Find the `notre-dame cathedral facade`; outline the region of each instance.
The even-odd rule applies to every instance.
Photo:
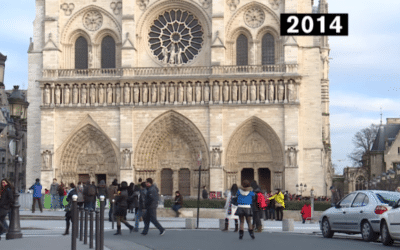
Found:
[[[302,183],[314,188],[316,195],[325,195],[331,183],[331,161],[329,115],[329,45],[325,37],[280,37],[280,13],[328,13],[326,0],[313,7],[311,0],[36,0],[36,17],[34,21],[34,36],[29,46],[28,133],[27,183],[33,183],[35,178],[40,178],[44,186],[49,186],[54,177],[65,183],[91,180],[97,182],[104,179],[109,185],[115,177],[120,181],[136,182],[151,176],[159,186],[161,194],[170,195],[178,189],[184,195],[196,195],[199,180],[210,191],[222,191],[245,179],[257,181],[264,190],[284,189],[296,193],[296,184]]]

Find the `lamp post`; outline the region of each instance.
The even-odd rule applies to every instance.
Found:
[[[199,173],[198,192],[197,209],[197,230],[199,227],[199,213],[200,199],[200,195],[201,179],[201,169],[202,157],[202,153],[200,149],[198,157]]]
[[[10,109],[11,116],[14,124],[15,132],[15,140],[11,140],[10,144],[10,152],[14,159],[14,166],[15,170],[14,179],[14,185],[15,191],[14,198],[14,202],[12,207],[10,225],[9,230],[6,236],[7,239],[13,239],[22,238],[22,234],[20,225],[20,221],[19,210],[20,206],[19,202],[20,190],[19,180],[20,164],[23,158],[18,155],[18,141],[22,139],[20,132],[25,131],[26,113],[29,103],[25,101],[22,91],[19,90],[19,86],[14,86],[13,92],[11,94],[9,98]]]
[[[299,191],[301,196],[302,196],[302,192],[305,192],[307,188],[307,186],[305,183],[303,187],[303,185],[301,182],[300,185],[296,184],[296,189],[298,194]]]

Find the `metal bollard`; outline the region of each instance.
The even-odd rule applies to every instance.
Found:
[[[72,198],[73,202],[72,200],[72,224],[71,243],[71,250],[76,250],[77,244],[76,245],[77,237],[77,228],[78,230],[77,224],[78,222],[77,217],[78,213],[77,204],[77,200],[78,196],[77,195],[73,195]]]
[[[88,228],[88,211],[89,213],[88,209],[85,209],[85,217],[84,232],[84,244],[87,244]]]
[[[93,216],[94,218],[93,213],[95,211],[91,210],[90,211],[90,232],[89,241],[90,239],[89,248],[92,249],[93,247],[93,232],[94,234],[93,229],[94,229],[93,227],[94,225]]]
[[[114,220],[115,206],[115,200],[113,199],[111,204],[112,208],[112,214],[111,212],[112,222],[112,229],[114,229]]]
[[[105,201],[105,196],[101,195],[100,198],[100,250],[104,250],[104,219]]]
[[[99,213],[101,213],[97,210],[95,211],[96,215],[96,226],[95,231],[96,229],[95,238],[95,248],[96,250],[100,250],[100,243],[99,245],[100,239],[100,228],[99,226],[100,222],[100,218]]]
[[[79,231],[80,229],[79,240],[82,241],[83,239],[83,213],[84,211],[82,207],[79,209],[80,215],[80,227]]]

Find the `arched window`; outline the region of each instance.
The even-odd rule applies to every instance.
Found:
[[[75,45],[75,69],[87,69],[88,67],[88,45],[87,40],[83,37],[81,36],[76,40]]]
[[[236,45],[236,64],[239,65],[248,65],[248,40],[246,36],[242,34],[237,38]]]
[[[267,33],[262,38],[262,65],[273,64],[275,64],[275,47],[274,38],[271,34]]]
[[[366,189],[365,184],[366,184],[365,179],[361,176],[357,178],[356,183],[356,190],[364,190]]]
[[[116,66],[116,59],[115,52],[116,48],[114,39],[110,36],[107,36],[103,38],[101,46],[101,68],[115,68]]]

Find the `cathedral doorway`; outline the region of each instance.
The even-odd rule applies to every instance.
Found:
[[[104,174],[96,174],[97,183],[96,184],[98,185],[102,179],[103,181],[104,179],[105,183],[107,183],[107,179],[106,176],[108,175]]]
[[[244,180],[248,180],[250,182],[254,180],[254,169],[252,168],[244,168],[241,172],[241,177],[242,183]]]
[[[184,196],[190,196],[190,170],[188,169],[180,169],[179,172],[179,190],[181,195]]]
[[[259,168],[258,171],[258,175],[259,179],[258,183],[260,187],[263,192],[267,191],[267,192],[271,191],[271,173],[269,169],[267,168]]]
[[[86,184],[89,180],[90,182],[90,178],[89,174],[79,174],[79,182],[83,182],[81,183]]]
[[[164,195],[172,196],[173,192],[173,173],[172,169],[162,169],[161,174],[161,194]]]

